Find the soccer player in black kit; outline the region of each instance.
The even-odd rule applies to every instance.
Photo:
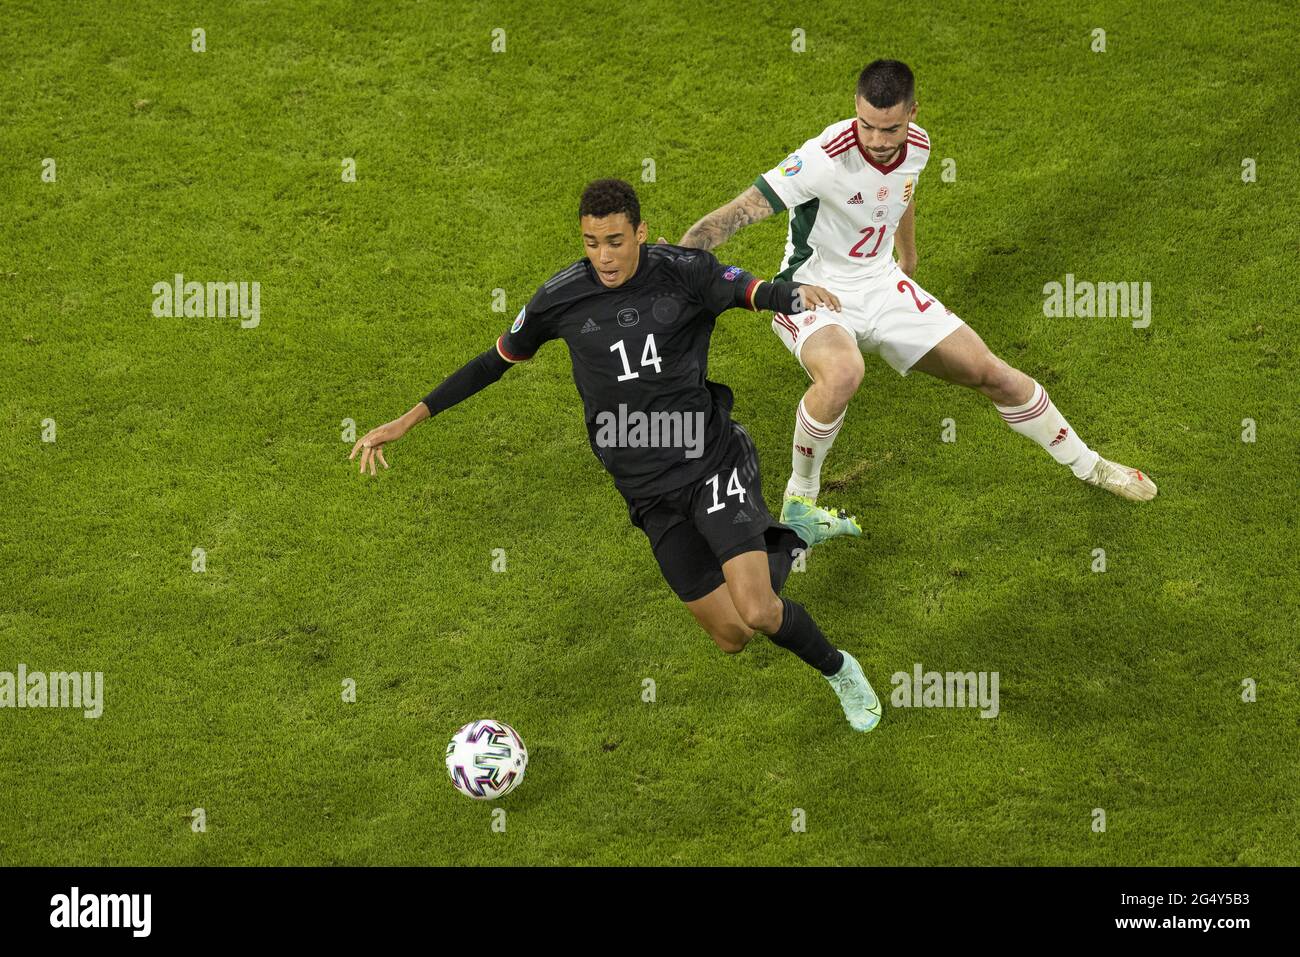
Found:
[[[840,534],[861,534],[854,520],[815,507],[798,525],[775,523],[763,500],[756,449],[745,430],[731,419],[732,391],[706,379],[710,339],[717,315],[734,307],[794,314],[821,306],[839,310],[838,298],[821,287],[759,280],[738,267],[721,265],[710,252],[666,244],[648,246],[636,191],[624,181],[608,179],[590,183],[580,199],[579,218],[586,256],[546,281],[494,345],[448,377],[406,415],[369,432],[356,443],[350,457],[361,453],[360,471],[376,474],[375,459],[388,468],[382,449],[423,419],[434,416],[499,379],[513,364],[529,359],[546,341],[561,337],[567,344],[593,450],[628,503],[630,521],[645,532],[666,581],[723,651],[739,653],[758,631],[820,671],[831,683],[854,730],[871,731],[881,719],[881,704],[855,658],[831,645],[802,605],[779,595],[797,551]]]

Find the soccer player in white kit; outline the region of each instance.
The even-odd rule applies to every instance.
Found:
[[[914,369],[978,390],[990,398],[1010,428],[1036,442],[1078,478],[1131,500],[1153,499],[1157,487],[1144,472],[1102,458],[1077,435],[1039,383],[994,355],[974,331],[917,283],[914,225],[917,182],[931,155],[928,133],[913,122],[917,112],[912,71],[898,60],[876,60],[860,73],[855,99],[856,117],[833,123],[768,172],[733,201],[698,221],[678,244],[712,250],[744,226],[786,209],[790,214],[783,268],[775,279],[826,286],[841,297],[841,312],[822,309],[793,315],[775,314],[772,328],[813,380],[797,408],[790,478],[782,514],[787,518],[807,508],[819,495],[821,465],[843,423],[845,411],[864,374],[863,352],[877,353],[902,376]]]

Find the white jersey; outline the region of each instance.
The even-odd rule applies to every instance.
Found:
[[[914,195],[919,176],[930,155],[929,140],[924,130],[910,123],[906,141],[890,164],[880,166],[858,145],[857,118],[835,122],[770,171],[758,177],[754,184],[777,211],[789,209],[787,243],[779,280],[814,283],[834,289],[836,283],[858,282],[884,275],[892,264],[894,233]]]

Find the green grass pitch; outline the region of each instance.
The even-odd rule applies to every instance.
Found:
[[[1295,132],[1297,22],[1287,2],[800,5],[327,3],[77,4],[16,0],[1,20],[0,325],[0,669],[103,671],[104,713],[0,709],[0,864],[861,864],[1275,865],[1300,863],[1296,314],[1300,195]],[[872,735],[853,735],[823,679],[763,638],[738,657],[719,653],[669,591],[616,491],[589,450],[563,344],[388,448],[392,471],[363,480],[346,461],[345,418],[362,431],[398,415],[495,337],[543,280],[580,256],[575,203],[588,179],[617,175],[637,185],[653,237],[679,235],[828,123],[849,115],[856,72],[880,55],[909,62],[934,153],[917,189],[918,278],[1013,364],[1040,380],[1089,445],[1153,475],[1162,494],[1140,506],[1084,486],[1004,425],[982,397],[873,359],[828,464],[826,499],[861,516],[867,536],[819,549],[787,588],[862,665],[884,698],[896,671],[998,671],[1001,711],[890,708]],[[709,375],[732,386],[762,458],[769,507],[777,508],[803,375],[759,316],[736,310],[719,320]],[[532,750],[527,781],[498,805],[467,801],[448,784],[441,750],[459,724],[488,715],[514,724]],[[152,286],[179,273],[192,280],[260,282],[260,326],[234,319],[154,317]],[[1152,283],[1152,323],[1043,316],[1044,283],[1077,279]],[[785,217],[744,229],[719,254],[764,276],[778,269]]]

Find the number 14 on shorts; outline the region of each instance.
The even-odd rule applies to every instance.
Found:
[[[727,481],[725,493],[727,497],[735,495],[743,506],[745,502],[746,492],[738,477],[738,468],[733,468]],[[706,480],[705,484],[711,486],[714,504],[706,510],[706,515],[725,508],[727,502],[719,496],[719,488],[721,472]]]

